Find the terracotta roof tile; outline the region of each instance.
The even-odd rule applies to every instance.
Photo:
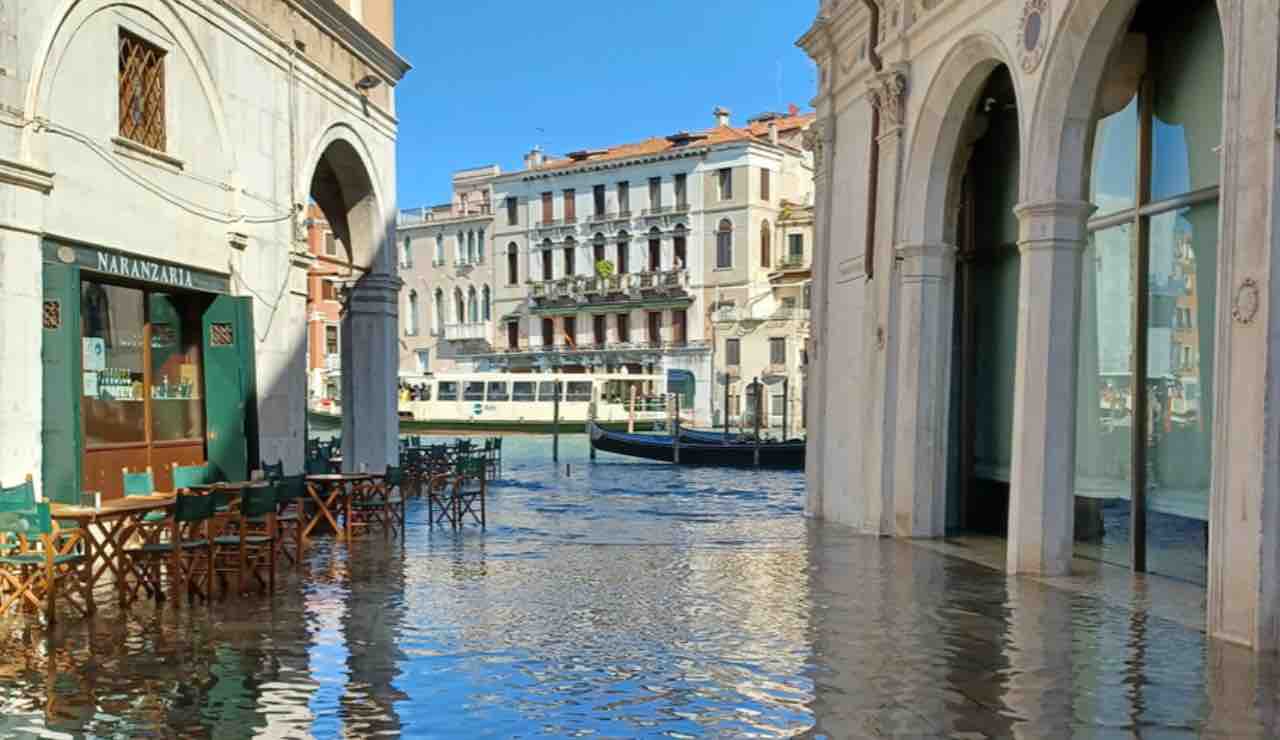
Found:
[[[542,171],[565,169],[575,166],[656,154],[690,146],[724,144],[767,137],[770,121],[756,121],[743,128],[723,126],[690,133],[692,140],[683,145],[678,145],[666,137],[654,137],[638,142],[619,145],[599,150],[583,157],[548,160],[537,170]],[[816,119],[815,113],[796,115],[785,115],[775,119],[780,135],[806,127]]]

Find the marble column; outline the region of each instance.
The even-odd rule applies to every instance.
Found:
[[[1014,211],[1019,220],[1020,278],[1014,400],[1013,438],[1008,530],[1007,567],[1011,574],[1065,575],[1070,571],[1074,522],[1074,490],[1076,383],[1082,259],[1087,219],[1095,206],[1070,200],[1020,204]]]
[[[364,276],[351,288],[342,321],[341,346],[344,470],[355,471],[363,464],[370,470],[379,471],[397,463],[399,422],[397,403],[398,357],[398,295],[402,281],[392,275],[375,273]]]
[[[953,308],[956,260],[954,247],[944,244],[909,244],[896,247],[899,279],[898,346],[898,382],[894,476],[894,533],[901,537],[940,537],[945,535],[948,413],[950,405]]]

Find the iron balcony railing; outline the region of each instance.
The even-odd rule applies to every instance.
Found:
[[[688,284],[688,274],[686,270],[617,274],[606,277],[594,276],[578,276],[531,283],[530,294],[534,302],[553,301],[589,302],[592,298],[616,295],[638,298],[653,292],[673,293],[685,290]]]
[[[652,342],[648,341],[622,342],[615,341],[603,343],[587,342],[522,345],[518,347],[501,347],[490,350],[464,355],[470,357],[554,356],[559,357],[574,355],[606,356],[612,354],[625,355],[639,353],[675,353],[708,351],[710,344],[701,340]]]
[[[474,323],[458,323],[445,325],[445,339],[451,341],[476,340],[488,339],[489,322],[476,322]]]

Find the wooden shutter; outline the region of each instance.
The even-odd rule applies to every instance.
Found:
[[[542,223],[550,223],[553,219],[553,195],[550,191],[542,193]]]

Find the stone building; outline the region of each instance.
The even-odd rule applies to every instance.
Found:
[[[769,245],[779,232],[775,225],[788,204],[806,204],[812,201],[812,171],[800,138],[814,117],[794,112],[761,116],[742,127],[732,126],[728,110],[716,109],[714,127],[696,132],[679,132],[611,148],[573,152],[562,158],[547,158],[537,149],[526,156],[526,169],[494,178],[494,350],[473,358],[485,367],[513,370],[556,369],[566,372],[666,373],[700,425],[717,420],[722,398],[713,373],[722,370],[726,332],[716,328],[722,323],[734,329],[740,319],[728,311],[737,308],[744,320],[755,321],[754,311],[772,314],[784,304],[774,298],[770,276],[774,268]],[[764,365],[757,369],[741,368],[732,388],[736,395],[751,374],[768,370]],[[792,339],[793,352],[783,355],[786,367],[799,370],[800,341]],[[712,307],[725,312],[723,323],[712,317]]]
[[[497,262],[489,245],[493,234],[492,180],[502,172],[496,165],[459,171],[453,175],[453,196],[450,203],[429,207],[403,210],[399,213],[397,242],[400,250],[401,294],[401,331],[399,364],[401,376],[410,379],[430,373],[475,369],[474,357],[492,351],[494,341],[493,298]]]
[[[989,4],[964,0],[825,0],[800,44],[819,65],[815,136],[818,194],[810,407],[809,512],[876,534],[928,538],[970,533],[996,535],[1011,573],[1064,575],[1084,558],[1207,585],[1207,622],[1212,635],[1265,650],[1280,646],[1280,423],[1274,414],[1280,341],[1271,321],[1275,245],[1279,26],[1274,4],[1229,0],[1022,0]]]
[[[303,465],[306,391],[307,272],[315,259],[306,246],[305,207],[314,201],[337,237],[351,277],[344,289],[341,340],[344,396],[353,410],[344,420],[344,452],[349,464],[385,465],[396,456],[395,373],[398,281],[391,239],[395,221],[395,86],[409,67],[392,49],[393,0],[62,0],[0,4],[0,331],[0,484],[11,485],[32,474],[45,498],[77,502],[85,489],[119,496],[122,470],[154,469],[158,489],[169,490],[171,465],[208,462],[228,477],[244,476],[259,459],[282,460],[291,471]]]

